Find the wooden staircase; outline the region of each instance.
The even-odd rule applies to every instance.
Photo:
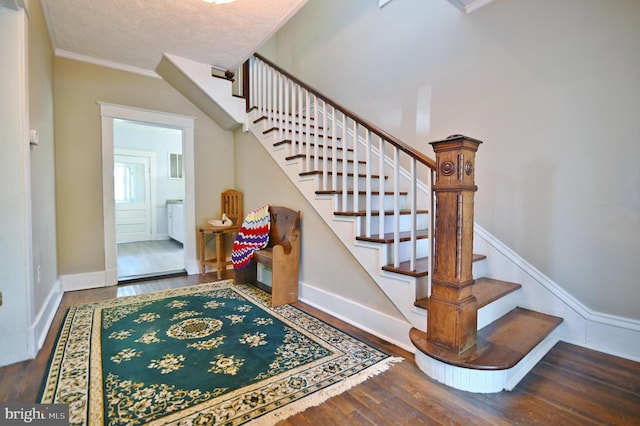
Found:
[[[520,284],[479,277],[459,283],[460,295],[472,288],[464,301],[474,300],[475,311],[473,345],[468,349],[453,348],[431,338],[427,333],[427,318],[433,290],[433,263],[429,257],[434,248],[432,231],[434,227],[432,186],[437,163],[425,158],[365,121],[324,97],[263,58],[254,57],[244,73],[251,82],[247,126],[296,185],[309,202],[407,319],[409,339],[416,349],[416,363],[429,376],[455,388],[476,392],[496,392],[513,387],[558,340],[557,330],[563,319],[517,307],[523,296]],[[470,253],[468,262],[479,263],[491,261],[483,255]],[[437,286],[453,288],[459,284],[438,281]],[[427,172],[416,171],[418,162],[428,167]],[[419,176],[426,177],[427,183],[420,182]],[[406,153],[409,159],[399,157]]]

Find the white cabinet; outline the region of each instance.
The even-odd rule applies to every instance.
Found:
[[[184,243],[184,209],[182,201],[167,201],[167,215],[168,233],[169,237],[181,243]]]

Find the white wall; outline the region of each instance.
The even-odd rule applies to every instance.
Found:
[[[31,274],[31,233],[30,190],[28,129],[27,76],[27,19],[24,10],[15,11],[0,7],[0,72],[0,145],[2,153],[0,157],[0,195],[0,208],[2,212],[0,224],[0,277],[0,290],[3,296],[3,302],[0,311],[0,365],[10,364],[33,356],[33,337],[29,330],[33,315],[33,286]]]
[[[294,75],[408,143],[433,156],[429,142],[458,132],[483,140],[477,158],[476,222],[594,311],[640,320],[638,277],[640,273],[640,177],[638,139],[640,127],[640,2],[633,0],[498,0],[468,15],[444,1],[407,0],[393,1],[380,10],[375,1],[312,0],[276,34],[276,55],[270,57]]]

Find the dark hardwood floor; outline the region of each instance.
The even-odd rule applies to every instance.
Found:
[[[416,425],[421,424],[476,425],[640,425],[640,363],[630,361],[560,342],[542,360],[512,391],[495,394],[475,394],[451,389],[428,378],[413,363],[413,354],[302,303],[297,303],[298,307],[360,339],[394,356],[404,357],[404,361],[393,365],[389,370],[362,383],[316,407],[310,408],[279,423],[292,426],[309,425]],[[0,403],[32,403],[36,400],[55,338],[67,308],[75,304],[207,282],[215,281],[215,274],[169,278],[99,289],[70,292],[65,294],[43,347],[35,359],[0,368]]]

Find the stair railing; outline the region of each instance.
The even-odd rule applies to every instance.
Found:
[[[247,109],[257,108],[259,115],[267,118],[270,126],[278,131],[281,140],[290,140],[288,156],[304,156],[304,171],[321,176],[321,192],[335,194],[335,209],[357,216],[358,232],[370,239],[376,232],[379,238],[390,238],[385,229],[384,211],[392,215],[392,250],[383,261],[389,263],[395,268],[400,268],[401,259],[409,259],[408,271],[416,271],[418,256],[425,257],[431,253],[433,244],[434,200],[431,188],[434,181],[436,162],[421,152],[403,142],[296,78],[262,56],[255,54],[243,67],[243,93],[247,100]],[[426,253],[417,253],[418,232],[423,235],[426,230],[428,241]],[[409,216],[409,232],[400,232],[400,219]],[[393,207],[390,211],[384,204],[385,194],[393,195]],[[407,241],[408,236],[409,253],[400,253],[400,241]],[[431,260],[428,264],[428,282],[425,297],[430,294]],[[376,209],[380,215],[376,229],[372,229]],[[429,221],[417,219],[427,209]],[[348,168],[347,153],[353,166],[353,172]],[[404,194],[407,204],[402,208],[400,200]],[[350,190],[354,194],[352,203],[348,202]],[[347,184],[352,173],[352,188]],[[364,206],[360,200],[359,194],[363,194]],[[340,150],[344,161],[339,161]],[[377,204],[372,198],[377,194]]]

